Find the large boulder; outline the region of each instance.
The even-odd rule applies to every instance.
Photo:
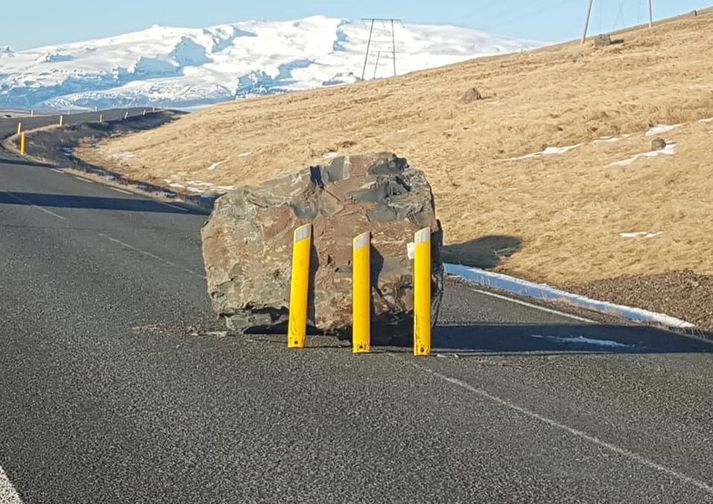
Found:
[[[407,251],[415,231],[428,226],[432,232],[432,277],[433,321],[435,325],[442,294],[443,268],[440,256],[442,230],[436,218],[432,193],[423,172],[410,168],[405,160],[390,153],[377,153],[366,155],[334,158],[328,165],[311,167],[267,182],[257,187],[239,188],[221,197],[202,231],[203,249],[209,294],[215,313],[226,319],[228,327],[239,332],[284,332],[288,318],[293,230],[306,222],[313,225],[308,324],[313,330],[340,335],[349,334],[351,326],[352,270],[352,238],[369,230],[372,234],[371,262],[373,303],[372,320],[372,337],[376,342],[411,336],[413,314],[413,266]]]

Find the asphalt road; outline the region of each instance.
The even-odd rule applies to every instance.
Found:
[[[596,323],[502,299],[449,280],[440,325],[435,332],[436,355],[430,358],[413,358],[407,348],[379,348],[374,354],[357,356],[333,338],[311,338],[309,349],[288,352],[281,337],[222,337],[205,294],[198,232],[205,218],[189,209],[153,201],[0,153],[0,502],[48,503],[387,502],[543,502],[713,502],[713,345],[652,329],[610,321]],[[0,121],[0,134],[16,127],[15,121]]]

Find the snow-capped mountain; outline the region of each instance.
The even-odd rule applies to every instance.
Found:
[[[356,82],[364,74],[366,79],[392,76],[394,71],[391,24],[375,24],[365,73],[364,63],[370,27],[367,23],[317,16],[294,21],[280,22],[243,22],[200,29],[177,28],[156,26],[143,31],[103,39],[14,52],[9,47],[0,47],[0,107],[50,109],[140,106],[193,107],[244,97]],[[476,57],[531,49],[542,45],[536,42],[516,40],[459,27],[439,25],[397,25],[395,29],[396,51],[396,70],[398,74],[449,64]]]

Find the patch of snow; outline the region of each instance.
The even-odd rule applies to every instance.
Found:
[[[566,153],[581,146],[583,144],[577,144],[575,145],[559,147],[555,146],[550,146],[544,149],[543,151],[527,154],[523,156],[503,159],[502,161],[514,161],[530,159],[542,156],[559,155]]]
[[[669,125],[661,124],[657,124],[648,130],[645,135],[648,136],[655,136],[666,133],[681,126],[683,124]]]
[[[221,165],[227,161],[227,159],[221,161],[213,163],[208,167],[208,171],[213,171]]]
[[[113,152],[109,155],[116,160],[121,161],[127,161],[135,158],[137,154],[130,152]]]
[[[212,62],[212,60],[206,56],[207,48],[192,39],[184,36],[181,40],[169,54],[170,57],[179,65],[183,67],[188,66],[200,66]]]
[[[561,147],[548,147],[541,153],[544,155],[556,155],[563,154],[582,145],[578,144],[576,145]]]
[[[619,141],[625,138],[624,136],[607,136],[603,137],[598,138],[591,143],[595,145],[597,144],[604,143],[611,143]]]
[[[185,184],[171,182],[173,181],[169,179],[165,180],[172,188],[183,189],[189,192],[200,194],[220,192],[226,192],[235,189],[235,186],[231,185],[217,185],[207,182],[193,180],[185,182]]]
[[[169,58],[153,57],[140,56],[133,65],[131,69],[132,74],[140,78],[152,78],[156,77],[176,75],[180,69],[180,65]]]
[[[568,344],[580,344],[612,348],[636,348],[632,345],[627,345],[611,340],[603,340],[588,338],[583,336],[571,337],[562,337],[532,334],[531,338],[544,339],[556,342]]]
[[[323,81],[321,85],[326,87],[347,84],[352,84],[357,82],[361,79],[352,72],[344,73],[346,72],[339,72],[333,76],[329,79]]]
[[[36,63],[49,63],[62,62],[73,61],[74,57],[70,55],[57,53],[51,53],[49,52],[42,55],[36,59]]]
[[[323,157],[326,159],[332,159],[338,157],[338,153],[336,152],[326,152]]]
[[[713,117],[710,118],[702,119],[697,122],[704,123],[708,123],[713,122]]]
[[[627,319],[645,323],[650,323],[679,328],[695,328],[694,324],[665,314],[648,311],[643,309],[606,302],[567,292],[544,284],[540,284],[502,274],[466,266],[446,263],[445,268],[446,273],[459,276],[465,280],[478,285],[528,298],[562,302],[601,313],[623,317]]]
[[[240,158],[250,156],[252,153],[252,151],[247,151],[242,153],[237,156],[238,157]]]
[[[652,151],[648,151],[644,153],[638,154],[630,158],[623,160],[614,162],[607,166],[615,166],[626,166],[630,165],[639,159],[643,157],[648,158],[658,157],[663,155],[668,156],[673,156],[676,152],[676,143],[671,143],[666,145],[664,149]]]
[[[397,133],[404,133],[408,131],[408,129],[401,129],[397,130]]]
[[[647,239],[656,237],[662,234],[662,232],[622,232],[619,237],[626,239],[639,238],[643,238]]]

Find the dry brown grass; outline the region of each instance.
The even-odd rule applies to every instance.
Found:
[[[82,153],[83,157],[115,167],[134,177],[155,181],[198,180],[222,185],[251,184],[306,165],[323,162],[327,152],[356,153],[377,150],[394,150],[429,175],[448,243],[464,242],[488,235],[516,236],[524,240],[521,250],[502,263],[499,269],[522,277],[557,284],[588,281],[624,274],[657,273],[689,268],[699,273],[713,274],[713,123],[697,122],[713,115],[713,13],[709,12],[622,34],[625,43],[599,49],[574,43],[529,53],[475,60],[457,65],[359,85],[228,103],[192,114],[160,129],[117,139]],[[627,167],[607,165],[649,149],[651,138],[643,135],[651,123],[688,123],[662,137],[678,144],[676,155],[639,160]],[[565,154],[514,161],[504,159],[539,151],[548,146],[576,145],[584,145]],[[475,85],[488,99],[465,104],[460,97]],[[647,231],[663,233],[651,239],[622,239],[620,232]],[[591,144],[598,136],[632,134],[619,142]],[[207,167],[220,160],[225,162],[211,171]]]

